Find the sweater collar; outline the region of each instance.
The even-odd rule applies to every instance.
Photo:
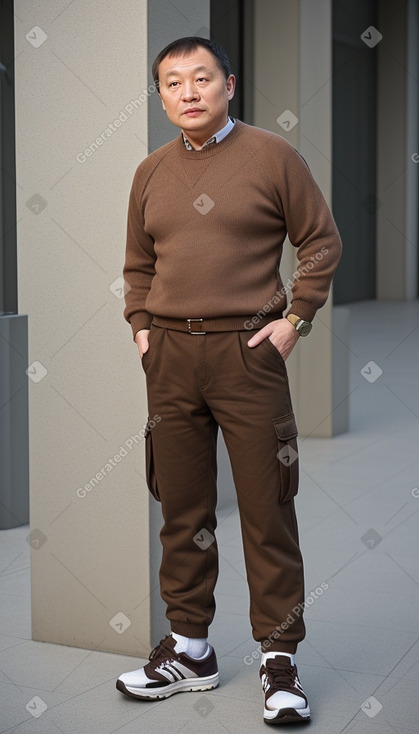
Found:
[[[228,117],[228,121],[226,125],[207,140],[204,144],[201,149],[210,144],[215,143],[219,143],[229,134],[235,123],[234,118]],[[184,132],[182,131],[183,140],[187,150],[194,150],[194,149]]]
[[[209,158],[215,155],[225,149],[235,141],[242,132],[245,124],[236,118],[231,130],[225,137],[214,145],[206,145],[200,150],[188,150],[184,143],[182,131],[177,140],[177,151],[182,157],[197,160],[201,160],[204,158]]]

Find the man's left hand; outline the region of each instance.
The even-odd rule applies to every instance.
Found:
[[[265,338],[269,338],[270,340],[278,350],[285,361],[287,359],[299,338],[299,335],[294,326],[285,318],[281,318],[273,321],[258,331],[248,342],[248,347],[254,347],[261,343]]]

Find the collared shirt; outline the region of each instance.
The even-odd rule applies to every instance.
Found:
[[[212,143],[218,143],[222,141],[231,131],[235,124],[235,119],[230,117],[229,117],[227,123],[221,130],[216,133],[209,139],[204,143],[203,148],[208,145]],[[186,137],[184,133],[182,133],[185,146],[188,150],[195,150]]]

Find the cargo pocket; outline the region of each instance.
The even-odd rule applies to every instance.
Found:
[[[145,428],[144,436],[145,442],[145,453],[146,475],[146,482],[149,490],[153,496],[157,501],[161,501],[160,498],[157,485],[157,480],[155,472],[153,451],[152,438],[152,429],[150,426],[150,421],[148,418]]]
[[[278,444],[277,458],[279,463],[280,475],[280,503],[286,502],[297,494],[299,483],[299,463],[297,439],[298,433],[294,413],[292,412],[273,420],[274,428],[276,433]]]

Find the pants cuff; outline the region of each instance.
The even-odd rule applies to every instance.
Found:
[[[208,638],[208,625],[202,624],[196,624],[172,620],[170,620],[171,631],[186,637],[191,638]]]
[[[263,653],[272,652],[285,652],[291,654],[296,654],[298,642],[287,642],[276,640],[270,642],[267,640],[265,645],[263,640],[260,644]]]

